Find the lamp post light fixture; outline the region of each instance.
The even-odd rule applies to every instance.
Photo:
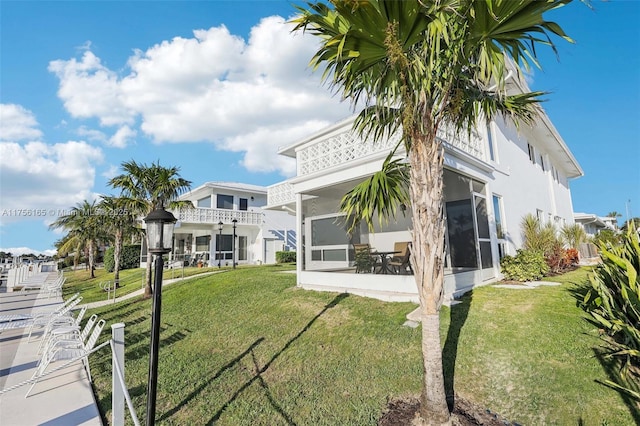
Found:
[[[157,374],[159,343],[161,308],[162,277],[163,269],[163,254],[171,252],[174,228],[176,220],[173,214],[160,207],[152,211],[144,219],[146,225],[147,235],[147,241],[150,253],[155,256],[155,269],[153,297],[151,336],[148,383],[147,394],[147,426],[151,426],[155,424],[155,416],[157,385]]]
[[[218,248],[218,267],[221,268],[222,254],[221,255],[222,243],[222,238],[223,222],[221,221],[218,223],[219,229]]]
[[[236,269],[236,229],[237,219],[234,218],[232,221],[233,225],[233,232],[232,249],[232,253],[233,269]]]

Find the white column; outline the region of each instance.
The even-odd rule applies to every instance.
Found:
[[[125,414],[125,394],[123,389],[124,383],[120,383],[120,379],[118,378],[116,364],[122,374],[122,381],[124,382],[125,367],[124,362],[124,331],[125,323],[116,323],[111,326],[112,330],[112,337],[114,344],[112,355],[112,426],[124,426]]]
[[[300,286],[301,284],[301,272],[303,271],[302,267],[304,260],[305,253],[304,252],[304,248],[302,243],[303,239],[303,218],[303,209],[302,194],[298,193],[296,196],[296,267],[297,285]]]

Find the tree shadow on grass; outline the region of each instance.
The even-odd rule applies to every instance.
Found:
[[[607,358],[602,348],[593,348],[595,358],[599,361],[609,380],[615,383],[619,383],[619,362]],[[631,416],[634,420],[636,424],[640,425],[640,401],[635,400],[629,395],[611,387],[602,381],[596,380],[600,385],[609,387],[619,393],[624,403],[629,410]]]
[[[256,370],[252,378],[247,381],[233,394],[229,400],[225,402],[206,425],[212,425],[219,420],[221,416],[230,404],[231,404],[248,388],[255,382],[258,381],[267,394],[266,396],[273,407],[283,418],[287,425],[295,425],[295,423],[289,414],[284,411],[283,409],[275,400],[262,376],[279,357],[294,343],[328,310],[336,306],[343,300],[349,296],[348,293],[341,293],[330,302],[301,329],[296,335],[289,339],[281,349],[277,352],[260,368],[254,354],[252,353]]]
[[[450,322],[445,342],[443,348],[443,365],[445,388],[447,402],[450,411],[453,410],[455,399],[455,366],[457,357],[459,337],[462,329],[467,319],[472,301],[473,290],[463,296],[459,303],[450,306]]]
[[[212,377],[204,382],[188,395],[174,407],[161,415],[158,421],[162,421],[167,419],[176,413],[187,404],[195,397],[199,394],[226,371],[230,369],[240,362],[243,358],[253,351],[253,349],[265,340],[263,336],[256,340],[241,353],[219,369]]]

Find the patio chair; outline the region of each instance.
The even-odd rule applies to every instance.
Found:
[[[372,256],[370,244],[353,244],[355,254],[354,258],[356,269],[355,273],[369,273],[373,272],[378,264],[376,257]]]
[[[69,365],[76,361],[81,361],[88,376],[89,382],[93,382],[92,381],[88,359],[88,355],[94,347],[106,322],[103,318],[97,322],[89,338],[86,343],[80,342],[72,345],[67,342],[63,343],[54,344],[49,347],[48,351],[44,352],[39,364],[31,379],[35,379],[24,397],[26,398],[40,378],[44,376],[47,368],[52,362],[63,360],[71,361]]]
[[[395,274],[402,275],[412,275],[413,271],[410,262],[411,246],[411,242],[395,242],[394,245],[394,251],[400,252],[388,262],[389,266]]]
[[[84,327],[81,331],[79,326],[66,326],[53,329],[44,347],[43,352],[48,352],[53,345],[64,346],[65,344],[70,345],[76,345],[79,343],[84,343],[91,331],[98,318],[96,314],[93,314],[88,320]]]
[[[66,305],[62,309],[51,314],[41,314],[34,316],[29,329],[28,337],[27,341],[31,341],[31,336],[33,332],[35,327],[46,329],[51,324],[53,324],[57,321],[61,320],[63,317],[68,316],[70,311],[78,304],[82,301],[83,297],[76,297],[71,302]]]
[[[87,306],[81,308],[76,317],[74,318],[70,315],[61,317],[49,323],[45,328],[41,338],[40,343],[38,350],[38,354],[46,343],[53,332],[61,328],[80,328],[80,324],[87,310]]]

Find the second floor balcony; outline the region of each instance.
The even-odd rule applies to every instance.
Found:
[[[216,224],[220,222],[227,224],[231,224],[234,219],[237,220],[237,225],[263,225],[263,212],[224,209],[210,208],[187,208],[178,210],[173,212],[178,221],[185,223]]]
[[[364,141],[350,129],[328,138],[319,140],[302,148],[297,151],[297,168],[298,176],[308,175],[319,171],[328,169],[373,154],[392,150],[397,144],[399,140],[399,135],[395,134],[388,138],[378,141],[368,140]],[[437,136],[448,150],[459,150],[482,161],[486,161],[485,154],[484,141],[476,131],[472,132],[471,136],[464,132],[456,133],[452,126],[442,126],[438,131]]]

